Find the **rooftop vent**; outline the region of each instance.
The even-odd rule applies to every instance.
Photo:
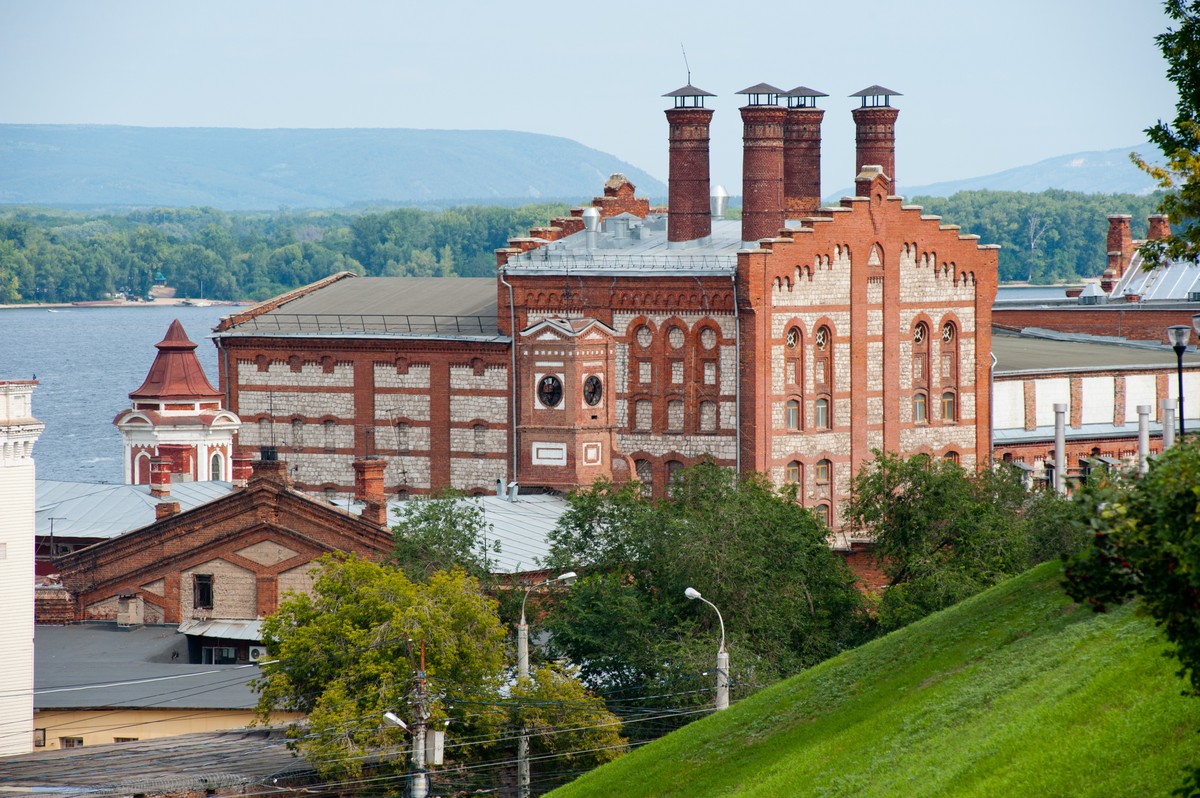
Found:
[[[727,209],[729,200],[729,196],[725,188],[718,184],[713,190],[710,197],[710,206],[712,219],[724,219]]]

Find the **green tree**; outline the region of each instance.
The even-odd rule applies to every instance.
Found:
[[[552,651],[569,656],[589,685],[640,697],[670,692],[669,704],[706,704],[713,699],[703,672],[712,669],[719,629],[717,616],[707,607],[685,598],[684,589],[693,585],[722,610],[732,658],[734,693],[742,695],[826,658],[861,640],[865,609],[853,575],[826,541],[828,530],[810,513],[760,475],[742,477],[710,463],[700,463],[677,474],[667,498],[657,502],[644,497],[636,482],[618,487],[605,481],[570,495],[569,508],[552,534],[551,568],[587,570],[585,576],[547,610]],[[647,730],[630,728],[631,734],[648,735]]]
[[[903,459],[889,453],[880,455],[856,475],[845,515],[852,528],[872,536],[876,558],[890,581],[882,596],[877,618],[882,630],[897,628],[957,602],[1030,567],[1033,546],[1021,517],[1030,498],[1012,468],[969,472],[952,462],[921,455]]]
[[[383,712],[392,711],[412,725],[415,720],[418,671],[424,663],[426,708],[434,720],[446,717],[443,695],[452,694],[459,700],[493,708],[502,679],[505,632],[497,617],[495,601],[483,595],[476,580],[460,570],[434,573],[425,584],[412,582],[399,570],[346,555],[323,558],[312,594],[294,594],[282,601],[277,612],[263,622],[263,636],[270,658],[255,686],[259,693],[258,711],[265,720],[274,710],[305,712],[308,724],[292,726],[293,743],[326,778],[357,777],[376,754],[389,753],[376,763],[381,770],[404,769],[394,752],[404,741],[399,731],[382,723]],[[503,720],[500,709],[473,712],[475,728]]]
[[[1151,142],[1159,147],[1166,159],[1164,166],[1151,165],[1133,153],[1134,162],[1156,179],[1167,192],[1159,204],[1159,211],[1167,215],[1174,227],[1171,236],[1164,241],[1150,241],[1141,249],[1148,265],[1165,258],[1200,262],[1200,226],[1194,223],[1200,216],[1200,0],[1165,0],[1164,5],[1167,16],[1178,25],[1157,36],[1156,41],[1168,65],[1167,76],[1175,85],[1179,95],[1174,122],[1168,123],[1161,120],[1146,130]]]
[[[397,512],[397,522],[392,528],[396,544],[391,558],[410,578],[425,581],[437,570],[458,566],[477,578],[486,579],[491,569],[491,555],[500,552],[500,541],[492,536],[481,503],[458,491],[444,491],[432,496],[419,496],[404,502]]]

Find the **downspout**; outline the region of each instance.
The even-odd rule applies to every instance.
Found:
[[[988,404],[989,412],[987,421],[988,425],[988,443],[987,460],[989,468],[994,467],[994,404],[995,400],[994,391],[994,370],[998,360],[993,351],[990,355],[991,363],[989,369],[989,400]]]
[[[735,466],[737,474],[740,480],[742,470],[741,465],[742,430],[741,403],[741,361],[739,304],[736,281],[737,276],[736,269],[732,277],[734,304],[735,328],[735,417],[736,443]]]
[[[517,377],[516,340],[514,294],[513,286],[504,278],[504,270],[502,267],[498,273],[500,282],[507,287],[509,296],[510,322],[511,385],[511,391],[512,441],[512,477],[511,482],[519,482],[517,475],[518,455],[518,434]]]

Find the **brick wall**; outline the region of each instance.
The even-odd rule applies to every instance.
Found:
[[[1031,327],[1055,330],[1063,332],[1118,337],[1134,340],[1167,343],[1165,329],[1172,324],[1190,326],[1192,315],[1197,312],[1197,306],[1180,304],[1170,307],[1156,307],[1152,305],[1128,304],[1031,308],[995,308],[992,312],[993,323],[1004,329],[1019,330]]]

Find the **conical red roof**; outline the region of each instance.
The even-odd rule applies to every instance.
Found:
[[[181,323],[176,319],[171,324],[164,339],[156,345],[158,353],[142,386],[128,396],[135,400],[184,400],[219,399],[223,395],[214,388],[208,380],[195,353],[197,345],[189,339]]]

